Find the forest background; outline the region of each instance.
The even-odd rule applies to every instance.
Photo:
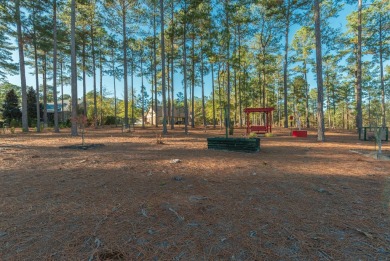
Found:
[[[19,103],[26,120],[20,119],[24,129],[26,124],[39,130],[41,120],[47,125],[53,124],[56,130],[63,120],[56,115],[52,123],[47,118],[47,103],[59,103],[77,96],[77,114],[86,116],[90,124],[99,125],[122,122],[126,125],[140,119],[144,125],[146,111],[161,104],[164,118],[162,131],[166,132],[168,123],[174,128],[174,112],[182,108],[187,116],[185,126],[208,125],[223,125],[226,106],[230,125],[240,126],[244,124],[243,108],[248,107],[275,107],[273,122],[278,126],[288,127],[288,116],[300,117],[304,127],[316,127],[323,123],[326,128],[352,129],[370,125],[388,125],[388,101],[390,77],[390,3],[384,0],[366,1],[309,1],[305,0],[253,1],[208,1],[170,0],[163,1],[93,0],[66,1],[62,0],[17,0],[13,1],[0,1],[1,14],[0,21],[0,74],[2,82],[0,88],[0,103],[3,104],[10,89],[14,89],[19,98]],[[77,92],[72,91],[72,69],[77,69]],[[72,66],[71,46],[72,35],[75,43],[75,66]],[[34,98],[36,106],[27,106],[27,97]],[[74,25],[72,34],[72,14]],[[318,14],[316,27],[316,9]],[[34,112],[27,113],[28,108]]]

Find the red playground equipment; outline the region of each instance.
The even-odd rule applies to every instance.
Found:
[[[248,135],[252,132],[261,133],[263,134],[272,132],[272,111],[274,110],[273,106],[268,108],[245,108],[244,111],[246,113],[247,133]],[[250,113],[258,113],[256,112],[264,113],[265,115],[265,124],[263,125],[252,125],[250,121]]]

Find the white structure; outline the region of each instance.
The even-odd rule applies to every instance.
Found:
[[[64,100],[63,106],[62,107],[62,102],[60,99],[57,103],[58,113],[58,118],[60,122],[64,120],[65,121],[67,121],[71,116],[71,101],[69,100]],[[47,103],[47,108],[46,106],[48,117],[48,119],[54,119],[54,104],[53,102],[51,103]]]
[[[175,124],[184,124],[185,120],[185,117],[184,108],[180,107],[182,108],[174,108],[174,112],[173,115]],[[156,115],[155,108],[150,107],[148,111],[145,114],[145,124],[152,124],[152,125],[156,123]],[[157,119],[159,124],[162,124],[162,106],[158,105],[157,108]],[[168,115],[168,123],[170,123],[171,119],[170,115],[169,117]],[[169,115],[169,111],[167,108],[167,112]],[[190,118],[190,114],[189,112],[189,116]]]

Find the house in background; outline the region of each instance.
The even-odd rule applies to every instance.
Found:
[[[173,115],[175,124],[184,124],[185,122],[185,116],[184,109],[183,107],[177,108],[175,106]],[[150,124],[152,125],[156,123],[156,118],[155,107],[150,107],[148,111],[145,114],[145,124]],[[162,115],[162,106],[158,105],[157,108],[157,121],[161,125],[163,120]],[[171,121],[171,118],[169,114],[168,116],[168,125]],[[167,109],[167,113],[170,114],[170,110]],[[190,113],[188,113],[190,118]]]
[[[63,107],[62,105],[62,101],[58,101],[57,105],[58,111],[58,118],[59,122],[65,122],[69,119],[71,118],[71,104],[70,100],[64,100]],[[54,103],[47,103],[47,110],[48,120],[49,122],[54,121]]]

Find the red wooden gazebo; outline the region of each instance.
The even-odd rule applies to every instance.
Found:
[[[274,110],[273,106],[268,108],[245,108],[244,111],[246,113],[247,133],[248,134],[252,132],[261,133],[267,133],[272,132],[272,111]],[[251,114],[249,113],[265,113],[265,125],[251,125],[250,119],[249,115]]]

